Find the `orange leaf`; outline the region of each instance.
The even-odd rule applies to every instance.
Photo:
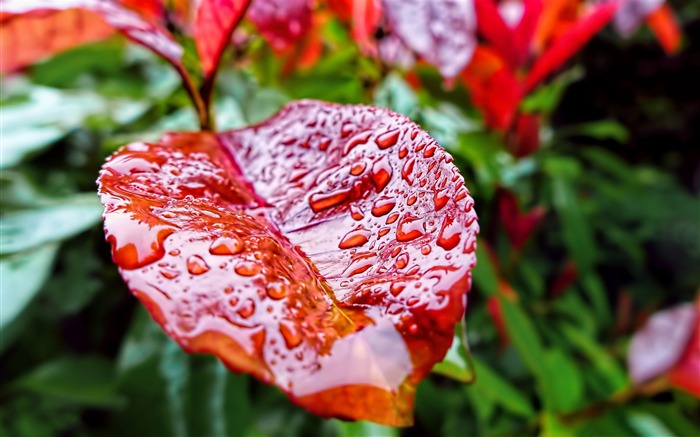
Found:
[[[668,53],[674,53],[679,49],[681,40],[681,34],[676,20],[672,11],[668,5],[664,4],[646,17],[646,21],[649,26],[664,49]]]
[[[422,130],[406,118],[384,109],[306,101],[293,103],[261,125],[223,133],[171,134],[157,144],[136,143],[121,149],[104,165],[99,180],[107,237],[124,280],[167,333],[188,351],[217,355],[231,370],[247,372],[282,389],[295,402],[321,416],[371,420],[390,425],[410,425],[415,386],[445,355],[452,341],[455,324],[462,318],[475,255],[477,225],[473,202],[451,157]]]
[[[6,14],[0,21],[0,72],[5,73],[17,70],[58,53],[80,45],[104,39],[114,33],[114,29],[109,25],[97,14],[91,11],[83,9],[72,9],[67,10],[25,15]]]

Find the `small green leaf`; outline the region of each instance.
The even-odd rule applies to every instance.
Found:
[[[484,244],[479,244],[477,241],[477,263],[474,269],[472,270],[473,280],[478,290],[488,296],[494,296],[498,290],[498,280],[494,266],[492,265],[490,257]]]
[[[475,357],[472,357],[476,373],[476,381],[473,385],[466,388],[467,392],[474,392],[477,400],[482,401],[487,398],[492,402],[500,405],[511,413],[525,417],[531,417],[535,414],[530,402],[525,395],[498,374],[483,362]]]
[[[574,362],[560,349],[546,350],[545,357],[546,365],[549,370],[549,376],[550,384],[553,390],[553,409],[558,412],[568,412],[578,407],[582,400],[584,387],[582,378],[580,373]]]
[[[338,431],[337,437],[399,437],[399,429],[364,421],[345,422],[334,419],[332,422],[336,424]]]

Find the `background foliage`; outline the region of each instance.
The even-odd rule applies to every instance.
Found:
[[[460,383],[471,376],[458,347],[418,389],[415,427],[399,430],[372,424],[319,419],[294,406],[281,393],[250,378],[227,372],[214,358],[185,355],[150,319],[119,278],[102,231],[94,181],[104,159],[127,141],[155,140],[167,130],[196,130],[197,120],[173,71],[145,51],[115,38],[68,51],[30,69],[26,74],[2,79],[2,234],[0,261],[2,288],[0,359],[0,432],[3,436],[82,435],[414,436],[429,435],[639,435],[700,435],[700,402],[682,391],[665,388],[645,393],[631,387],[624,359],[631,335],[654,310],[694,299],[700,282],[700,239],[698,235],[700,176],[700,93],[694,73],[700,68],[700,22],[697,4],[676,4],[684,30],[685,46],[677,55],[666,56],[645,30],[626,41],[607,30],[595,38],[556,80],[529,97],[524,106],[546,114],[540,151],[517,160],[495,135],[486,131],[463,86],[446,87],[433,68],[417,68],[422,88],[414,89],[400,72],[391,72],[360,55],[343,26],[331,21],[322,30],[332,49],[313,68],[283,75],[287,68],[259,38],[248,41],[239,62],[230,61],[220,76],[216,107],[219,130],[260,122],[291,99],[308,98],[385,106],[412,117],[453,154],[474,196],[482,230],[477,267],[466,316],[476,383]],[[506,210],[513,198],[521,211],[535,210],[541,218],[521,247],[512,243]]]

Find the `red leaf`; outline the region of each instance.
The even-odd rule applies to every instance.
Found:
[[[509,146],[514,156],[520,158],[531,155],[539,149],[539,140],[540,118],[537,114],[521,114],[516,115],[514,126]]]
[[[318,415],[370,420],[393,425],[410,425],[415,385],[441,360],[452,342],[454,326],[462,317],[475,255],[477,224],[472,200],[450,156],[409,119],[383,109],[304,101],[291,104],[261,125],[219,134],[170,134],[159,144],[133,144],[120,150],[106,164],[99,178],[101,198],[106,207],[105,226],[115,260],[132,292],[142,300],[158,323],[187,351],[215,354],[232,370],[247,372],[282,389],[296,402]]]
[[[40,58],[81,43],[91,41],[107,35],[109,26],[113,27],[134,41],[149,48],[175,65],[179,65],[183,50],[160,25],[147,21],[134,11],[108,0],[6,0],[2,3],[3,15],[0,21],[2,35],[13,47],[9,55],[3,53],[3,71],[9,71],[23,66]],[[72,19],[75,24],[74,28],[68,29],[67,25]],[[23,55],[24,50],[30,51],[31,55]],[[70,11],[74,11],[76,15],[66,14]],[[14,38],[20,34],[24,38]],[[32,33],[26,32],[29,28]]]
[[[194,26],[194,34],[203,72],[206,77],[210,76],[217,70],[223,51],[229,43],[233,31],[242,18],[251,0],[201,0],[197,8]]]
[[[248,16],[275,51],[283,52],[300,39],[311,28],[312,4],[311,0],[254,0],[251,5]]]
[[[673,53],[679,50],[681,39],[681,33],[677,22],[671,9],[668,5],[664,4],[655,11],[648,15],[646,19],[647,23],[659,41],[661,45],[667,53]]]
[[[527,62],[530,56],[533,44],[533,40],[536,29],[543,12],[543,0],[523,0],[523,7],[524,9],[522,17],[514,32],[516,51],[518,58],[518,66],[522,65]]]
[[[562,31],[562,29],[567,30],[579,17],[579,11],[580,7],[579,0],[546,0],[533,37],[532,47],[535,53],[539,54],[547,47],[552,40],[557,38]]]
[[[427,62],[436,66],[445,77],[451,78],[457,76],[469,62],[476,47],[476,16],[472,0],[447,0],[436,2],[429,0],[383,0],[385,12],[391,23],[393,29],[406,45],[418,54]]]
[[[550,297],[555,298],[563,294],[575,282],[578,277],[579,272],[575,265],[571,260],[567,260],[559,273],[554,278],[549,288],[549,293]]]
[[[382,9],[379,0],[328,0],[328,5],[332,10],[340,19],[351,23],[351,33],[353,38],[364,53],[372,55],[377,55],[377,50],[375,36],[378,27],[382,17]]]
[[[482,46],[478,46],[474,54],[474,58],[468,67],[462,72],[462,78],[470,91],[473,104],[479,108],[484,115],[486,123],[489,127],[503,132],[509,129],[513,121],[514,116],[522,97],[521,86],[514,74],[499,55],[492,49]]]
[[[145,18],[153,22],[161,22],[164,17],[164,6],[161,0],[118,0],[120,4],[140,13]]]
[[[504,20],[494,0],[474,0],[478,24],[478,28],[479,32],[507,63],[512,67],[517,67],[519,55],[515,46],[515,39],[514,30],[509,27]]]
[[[504,228],[510,239],[514,249],[519,251],[547,212],[543,207],[536,207],[523,215],[518,204],[517,197],[512,193],[505,190],[501,190],[498,198],[499,214]]]
[[[627,359],[630,375],[635,384],[640,384],[664,373],[678,363],[687,347],[698,322],[698,312],[693,304],[685,304],[657,312],[649,319],[642,329],[635,333],[631,341]]]
[[[530,91],[550,73],[562,65],[574,54],[579,50],[599,31],[610,21],[618,7],[618,2],[598,6],[587,16],[581,19],[574,24],[549,47],[535,63],[525,79],[523,88],[526,94]]]

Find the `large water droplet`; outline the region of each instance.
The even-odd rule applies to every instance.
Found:
[[[405,215],[399,222],[397,226],[396,235],[397,240],[401,242],[405,242],[413,240],[420,237],[424,234],[424,221],[418,218],[410,215]]]
[[[206,272],[210,269],[207,263],[201,257],[197,255],[193,255],[188,258],[187,263],[187,268],[190,273],[194,275],[198,275],[202,274]]]
[[[343,151],[343,155],[347,155],[350,151],[359,145],[367,143],[372,134],[372,131],[366,131],[356,135],[349,140],[345,145]]]
[[[359,161],[352,164],[350,170],[350,174],[354,176],[358,176],[362,174],[365,170],[367,165],[365,161]]]
[[[407,160],[403,166],[402,169],[402,176],[405,181],[410,185],[414,184],[413,183],[413,169],[415,164],[415,160],[416,159],[412,158],[408,160]]]
[[[242,318],[246,319],[250,317],[254,314],[256,307],[255,303],[252,299],[248,298],[243,302],[241,306],[237,312]]]
[[[341,249],[348,249],[366,244],[368,240],[371,235],[370,231],[361,226],[349,232],[344,236],[340,242],[338,247]]]
[[[355,220],[361,220],[364,218],[364,214],[360,208],[354,204],[351,204],[349,208],[351,215],[351,217]]]
[[[276,300],[283,299],[287,294],[287,287],[284,283],[276,281],[272,281],[266,285],[266,289],[267,295],[271,298]]]
[[[443,221],[439,235],[438,234],[437,244],[444,249],[449,251],[456,247],[459,243],[461,238],[460,233],[462,229],[461,225],[450,216],[446,216]]]
[[[209,252],[215,255],[234,255],[239,253],[243,251],[244,247],[243,243],[240,238],[234,236],[230,237],[221,237],[214,241],[210,247]]]
[[[287,322],[281,322],[279,326],[279,330],[285,342],[286,347],[291,350],[300,345],[302,341],[302,336],[299,330],[294,327],[291,323]]]
[[[340,205],[349,199],[352,191],[350,188],[337,190],[329,193],[314,193],[309,198],[309,204],[314,212],[319,212],[332,207]]]
[[[393,170],[391,166],[387,157],[383,156],[373,164],[371,174],[372,180],[377,189],[378,192],[381,192],[386,186],[389,182],[391,178]]]
[[[240,262],[236,265],[234,269],[236,273],[242,276],[253,276],[260,273],[261,269],[260,265],[253,261],[249,261],[245,260]]]
[[[393,198],[387,197],[381,197],[376,200],[373,206],[371,211],[374,216],[379,217],[385,215],[391,211],[395,206],[396,202]]]
[[[386,149],[395,145],[397,142],[400,135],[400,129],[394,129],[383,133],[378,136],[375,141],[380,149]]]
[[[441,209],[448,203],[449,197],[447,193],[447,189],[442,191],[438,191],[434,193],[433,198],[435,209],[435,211],[439,211]]]

